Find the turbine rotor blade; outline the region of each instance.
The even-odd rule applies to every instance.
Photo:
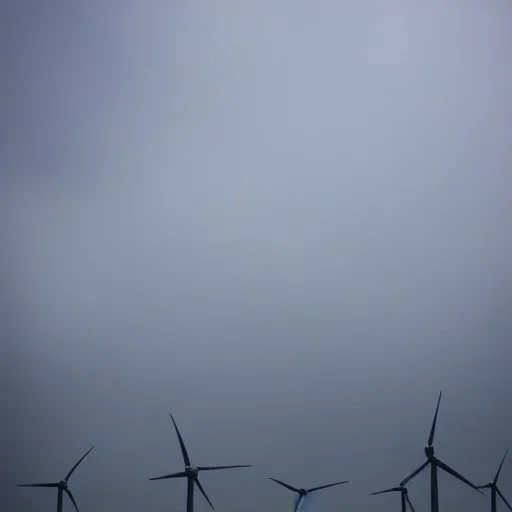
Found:
[[[442,389],[439,394],[435,413],[430,432],[428,440],[428,446],[432,446],[434,439],[435,432],[437,420],[442,394]]]
[[[459,473],[453,469],[443,462],[436,458],[435,462],[438,466],[439,467],[459,480],[465,483],[481,494],[484,495],[484,493],[476,486]]]
[[[393,487],[395,488],[391,488],[384,490],[376,492],[370,493],[370,495],[375,495],[387,493],[396,492],[402,492],[402,488],[398,487]]]
[[[301,492],[296,488],[292,486],[274,478],[270,477],[271,480],[292,491],[297,493]]]
[[[182,453],[183,459],[186,466],[190,466],[191,465],[189,456],[184,442],[177,425],[171,413],[170,414],[171,418],[174,425],[175,429],[179,442]]]
[[[250,465],[226,465],[224,466],[198,466],[198,470],[201,471],[219,470],[235,468],[246,468],[253,467]]]
[[[415,510],[407,494],[406,495],[406,499],[407,503],[409,506],[412,512],[415,512]]]
[[[50,488],[59,487],[59,484],[57,483],[37,483],[33,484],[18,484],[17,487],[48,487]]]
[[[408,476],[408,477],[399,483],[400,487],[403,487],[408,482],[416,476],[424,469],[425,469],[430,462],[428,459],[426,462],[425,462]]]
[[[77,512],[79,512],[79,510],[76,502],[70,490],[66,488],[64,490],[69,497],[73,504]]]
[[[296,512],[298,511],[299,505],[303,499],[304,496],[300,494],[298,494],[295,499],[294,506],[294,512]]]
[[[64,480],[67,482],[70,477],[79,465],[92,450],[94,449],[95,445],[93,445],[76,463],[67,474]]]
[[[212,510],[214,510],[214,507],[211,501],[207,495],[198,478],[195,478],[195,482],[197,485],[202,494],[209,504]]]
[[[153,481],[156,480],[168,479],[175,478],[186,477],[188,473],[184,472],[177,472],[179,473],[175,473],[162,476],[149,478],[149,480]]]
[[[315,487],[308,489],[307,490],[308,493],[336,486],[343,484],[348,483],[348,481],[341,481],[339,482],[333,483],[325,485]]]
[[[505,497],[497,487],[496,490],[499,495],[505,504],[508,508],[508,509],[512,511],[512,507]]]
[[[507,449],[503,457],[500,465],[493,481],[494,484],[496,485],[505,460],[506,458],[508,453],[508,449]]]

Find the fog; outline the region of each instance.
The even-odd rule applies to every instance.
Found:
[[[186,481],[148,481],[152,477],[184,469],[169,411],[175,416],[194,464],[253,464],[253,468],[206,473],[200,478],[218,512],[292,510],[294,496],[267,477],[305,488],[346,479],[351,483],[317,492],[314,510],[398,511],[400,495],[367,496],[371,492],[395,486],[422,462],[439,389],[443,389],[435,446],[438,457],[478,485],[490,482],[511,439],[512,221],[512,5],[508,0],[253,2],[214,2],[13,0],[2,3],[2,118],[0,196],[1,411],[1,496],[6,510],[54,512],[57,496],[53,489],[19,489],[15,484],[60,480],[90,445],[97,445],[69,481],[81,511],[184,511]],[[472,511],[489,509],[489,500],[440,471],[440,509]],[[429,479],[426,471],[409,484],[410,498],[419,511],[429,509]],[[500,478],[502,493],[512,499],[512,462],[508,460]],[[196,491],[196,512],[207,512],[208,504]]]

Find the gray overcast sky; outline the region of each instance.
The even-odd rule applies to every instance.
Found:
[[[512,3],[507,0],[256,1],[178,2],[121,0],[77,2],[9,0],[1,6],[2,121],[0,194],[2,354],[0,360],[2,441],[0,494],[13,512],[54,511],[56,498],[53,491],[15,488],[16,483],[59,479],[91,444],[98,445],[70,481],[82,511],[184,511],[185,482],[148,482],[149,477],[183,469],[178,445],[168,413],[172,409],[196,464],[253,463],[253,469],[203,475],[203,483],[219,511],[289,511],[293,496],[267,479],[269,475],[303,487],[349,479],[352,483],[317,495],[321,510],[397,511],[398,496],[368,497],[367,493],[396,484],[421,463],[439,388],[444,388],[436,445],[438,456],[479,484],[489,481],[511,439],[510,421],[512,301]],[[471,489],[440,475],[442,510],[482,511],[489,504]],[[421,511],[428,507],[428,474],[410,484],[411,497]],[[512,459],[502,473],[502,490],[512,499]],[[196,511],[207,512],[206,502],[197,496]]]

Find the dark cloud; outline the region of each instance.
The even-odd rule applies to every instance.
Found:
[[[12,1],[3,8],[9,27],[0,35],[4,49],[4,144],[0,190],[0,297],[4,354],[0,360],[3,445],[1,494],[14,511],[54,510],[56,497],[44,490],[16,489],[15,483],[59,478],[92,443],[97,447],[72,478],[73,491],[82,510],[184,510],[185,482],[148,482],[149,477],[181,469],[180,454],[168,412],[174,413],[196,464],[253,463],[253,469],[206,475],[203,482],[218,510],[257,510],[290,506],[293,499],[267,479],[271,476],[308,487],[347,478],[351,484],[323,492],[315,501],[319,509],[396,510],[398,497],[366,494],[395,485],[421,462],[439,388],[444,388],[436,445],[438,456],[479,484],[490,480],[510,440],[509,420],[512,232],[510,192],[511,140],[510,6],[504,1],[407,4],[397,1],[368,6],[355,2],[179,5],[128,1],[72,3],[55,1],[39,4]],[[442,509],[481,510],[486,500],[441,474],[440,489]],[[428,504],[428,478],[425,473],[409,486],[418,509]],[[511,497],[510,466],[503,467],[502,491]],[[198,495],[197,511],[208,510]]]

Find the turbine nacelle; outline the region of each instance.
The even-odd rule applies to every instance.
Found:
[[[64,490],[68,488],[68,483],[64,480],[62,480],[58,482],[58,487]]]
[[[429,460],[433,460],[434,458],[434,447],[432,446],[426,446],[424,451],[426,456]]]
[[[299,494],[302,496],[304,496],[308,494],[307,490],[303,488],[302,488],[298,490]]]
[[[197,466],[191,465],[187,465],[185,468],[185,472],[186,472],[188,476],[197,476],[199,472],[199,470]]]

